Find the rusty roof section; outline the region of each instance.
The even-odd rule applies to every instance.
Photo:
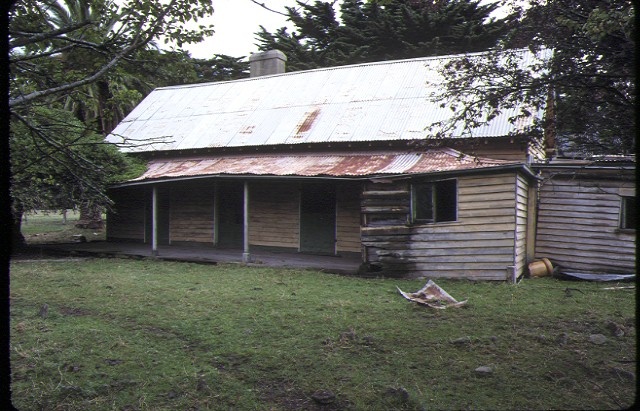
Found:
[[[449,171],[459,171],[520,164],[515,162],[474,157],[449,148],[441,148],[418,152],[385,152],[373,153],[369,152],[339,153],[330,152],[307,154],[239,154],[182,158],[153,159],[149,161],[148,169],[142,176],[130,182],[191,177],[243,175],[241,176],[322,177],[366,177],[405,174],[422,174]]]
[[[179,151],[198,149],[274,146],[323,143],[356,142],[403,141],[430,138],[436,136],[427,130],[430,125],[451,118],[452,113],[449,107],[433,98],[444,81],[438,69],[461,55],[430,57],[326,68],[230,81],[167,87],[155,89],[121,122],[107,139],[120,145],[128,152]],[[484,125],[473,130],[472,137],[489,138],[523,132],[542,116],[542,112],[533,112],[529,118],[510,121],[524,106],[517,106],[506,110]],[[523,69],[540,62],[542,58],[523,49],[518,55]],[[453,138],[464,137],[461,126],[446,136]],[[475,53],[476,57],[481,58],[483,53]]]

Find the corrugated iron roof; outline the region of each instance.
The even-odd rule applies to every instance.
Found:
[[[437,68],[458,56],[444,56],[326,68],[232,81],[158,88],[140,103],[115,129],[107,140],[125,145],[124,150],[130,152],[272,145],[288,145],[339,142],[360,142],[421,139],[430,137],[425,127],[451,117],[451,110],[430,99],[436,85],[443,82]],[[503,136],[523,130],[541,116],[541,112],[533,113],[529,121],[510,122],[509,118],[517,114],[521,107],[514,107],[498,116],[489,123],[474,130],[473,137],[488,137]],[[522,51],[522,66],[526,67],[540,60],[529,51]],[[460,137],[461,129],[452,133],[450,137]]]
[[[449,148],[442,148],[419,152],[373,152],[337,153],[330,152],[307,154],[238,154],[205,156],[181,158],[154,159],[149,161],[147,170],[142,176],[130,182],[152,180],[204,176],[239,175],[248,176],[359,177],[378,176],[402,174],[417,174],[448,171],[459,171],[517,164],[516,162],[473,157]]]

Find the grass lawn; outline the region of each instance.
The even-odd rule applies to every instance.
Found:
[[[80,261],[14,261],[11,268],[11,349],[13,404],[22,410],[321,410],[518,409],[611,409],[627,407],[635,401],[636,371],[635,289],[605,290],[617,284],[562,282],[549,278],[525,280],[518,285],[439,280],[435,281],[458,300],[469,299],[466,308],[438,310],[421,307],[402,299],[395,287],[414,292],[424,285],[424,280],[362,279],[308,271],[118,259],[91,259]],[[329,404],[320,406],[318,393],[325,393]],[[485,375],[476,370],[484,365],[493,371]],[[39,313],[44,303],[48,312]]]

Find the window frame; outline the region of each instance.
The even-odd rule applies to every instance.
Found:
[[[447,179],[426,181],[415,181],[411,183],[410,212],[410,222],[413,224],[432,224],[458,222],[458,178]],[[422,188],[431,190],[430,196],[431,200],[431,219],[417,216],[419,209],[416,202],[421,195],[416,191]],[[438,210],[451,205],[453,209],[451,214],[453,218],[449,217],[440,217]],[[439,191],[441,194],[443,190],[447,190],[449,195],[449,199],[439,200]],[[444,201],[452,203],[444,204],[439,203]],[[446,187],[449,183],[453,186]]]
[[[636,213],[637,209],[636,196],[626,195],[621,195],[620,198],[621,204],[620,208],[619,227],[617,227],[621,230],[636,230]]]

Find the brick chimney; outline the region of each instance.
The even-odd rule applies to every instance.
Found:
[[[269,50],[269,51],[252,54],[249,58],[250,66],[250,77],[256,77],[276,74],[280,74],[285,72],[286,55],[282,52],[278,50]]]

